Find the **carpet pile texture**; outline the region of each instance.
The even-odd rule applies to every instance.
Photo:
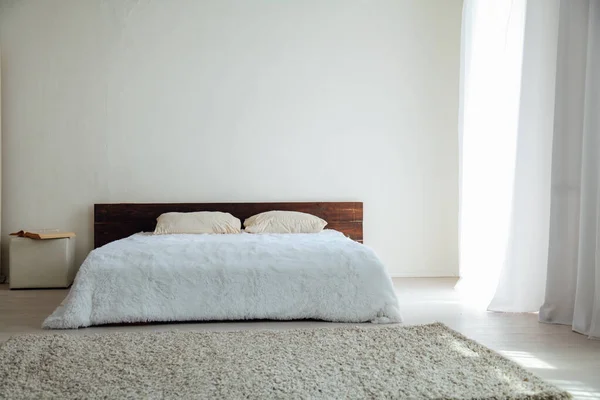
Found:
[[[64,334],[14,336],[0,348],[0,398],[20,399],[131,398],[358,398],[443,399],[524,399],[535,400],[568,399],[568,394],[543,381],[504,357],[440,324],[404,327],[397,326],[322,328],[287,330],[251,330],[231,332],[124,332],[83,336]]]

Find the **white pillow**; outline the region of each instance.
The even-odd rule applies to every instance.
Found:
[[[310,214],[291,211],[268,211],[252,216],[244,221],[245,232],[254,233],[317,233],[322,231],[327,224],[327,222],[320,218]]]
[[[157,223],[154,234],[221,234],[240,233],[241,227],[241,221],[229,213],[201,211],[203,212],[194,212],[184,213],[172,212],[161,214],[157,219]]]

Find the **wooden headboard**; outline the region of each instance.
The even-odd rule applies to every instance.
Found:
[[[97,248],[113,241],[124,238],[142,231],[150,232],[155,229],[157,217],[163,213],[170,212],[220,211],[230,213],[242,221],[251,216],[262,212],[274,210],[295,211],[310,213],[328,221],[326,228],[338,230],[354,240],[363,243],[363,202],[287,202],[285,203],[142,203],[100,204],[94,204],[94,247]]]

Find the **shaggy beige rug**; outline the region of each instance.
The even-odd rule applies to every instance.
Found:
[[[0,348],[0,398],[20,399],[27,398],[93,399],[106,398],[312,398],[496,399],[568,399],[569,395],[548,384],[503,357],[438,323],[411,327],[352,327],[273,331],[203,332],[136,332],[79,336],[62,334],[17,336],[12,338]]]

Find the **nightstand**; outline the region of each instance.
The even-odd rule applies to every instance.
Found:
[[[71,285],[77,271],[75,263],[75,237],[55,239],[39,240],[21,237],[10,237],[9,250],[9,284],[11,289],[22,288],[48,288],[67,287]]]

